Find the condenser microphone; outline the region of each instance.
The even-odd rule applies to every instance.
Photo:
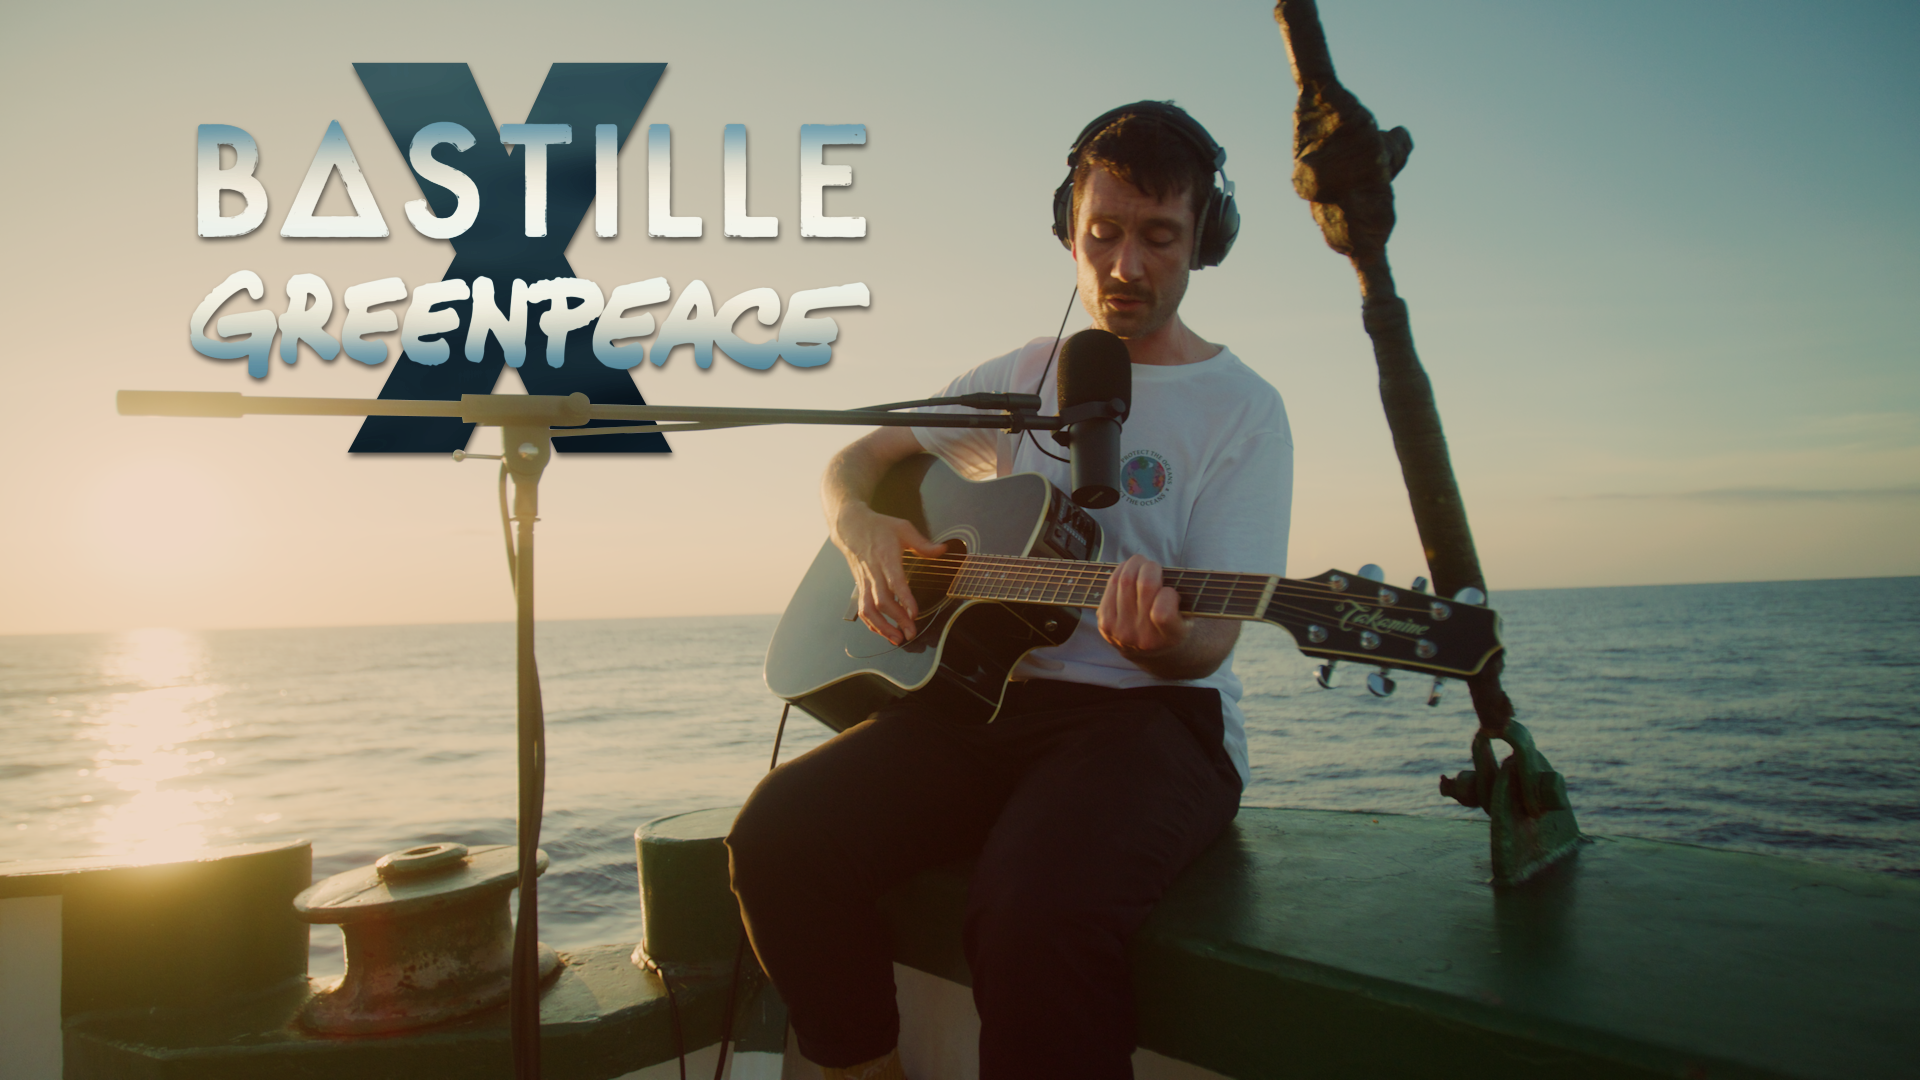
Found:
[[[1113,505],[1120,499],[1120,429],[1131,402],[1131,360],[1125,344],[1114,333],[1089,328],[1073,335],[1064,345],[1057,388],[1060,412],[1065,416],[1077,406],[1115,403],[1119,417],[1092,417],[1069,424],[1065,431],[1070,449],[1072,500],[1080,506],[1097,509]]]

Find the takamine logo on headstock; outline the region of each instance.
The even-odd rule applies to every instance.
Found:
[[[1338,628],[1342,630],[1369,629],[1383,633],[1411,634],[1425,636],[1432,629],[1427,625],[1409,620],[1393,618],[1388,612],[1378,607],[1363,605],[1349,598],[1335,606],[1334,613],[1339,616]]]

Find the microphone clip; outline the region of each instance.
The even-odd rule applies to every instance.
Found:
[[[1129,403],[1120,397],[1103,401],[1085,402],[1061,409],[1057,418],[1060,426],[1052,435],[1053,440],[1061,446],[1070,446],[1072,441],[1071,427],[1082,422],[1098,420],[1113,420],[1123,424],[1130,413]]]

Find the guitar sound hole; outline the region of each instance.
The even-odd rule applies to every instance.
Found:
[[[908,565],[909,584],[920,612],[929,612],[945,602],[954,576],[958,569],[958,557],[966,555],[966,545],[959,538],[946,541],[946,552],[941,556],[933,558],[910,558]]]

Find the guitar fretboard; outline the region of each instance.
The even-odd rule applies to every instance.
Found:
[[[1092,608],[1101,604],[1114,564],[1002,556],[969,556],[909,560],[909,572],[916,578],[952,577],[939,582],[950,595],[989,600],[1039,603]],[[1163,571],[1163,583],[1179,592],[1182,611],[1195,615],[1248,619],[1259,619],[1278,582],[1277,576],[1168,568]]]

